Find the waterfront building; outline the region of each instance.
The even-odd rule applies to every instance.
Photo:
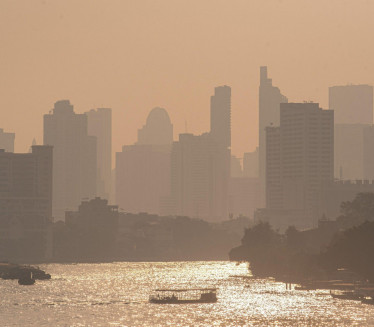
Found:
[[[297,218],[294,225],[304,228],[315,226],[322,214],[319,207],[319,194],[324,183],[333,181],[334,177],[334,111],[321,109],[317,103],[282,103],[280,107],[280,127],[267,127],[266,132],[267,141],[266,166],[266,209],[272,211],[272,217],[276,216],[276,220],[284,216],[285,211],[288,216]]]
[[[15,137],[15,133],[8,133],[3,131],[5,130],[1,129],[0,130],[0,149],[4,149],[7,152],[14,152],[14,145]]]
[[[53,154],[53,161],[54,165],[53,176],[53,216],[58,219],[63,219],[66,210],[76,210],[78,206],[83,199],[88,199],[96,197],[97,171],[97,144],[96,137],[88,135],[87,114],[76,114],[69,100],[62,100],[55,103],[54,107],[49,114],[44,115],[44,145],[53,145],[54,149]]]
[[[51,259],[52,253],[51,222],[52,224],[52,178],[53,152],[51,146],[38,146],[34,145],[31,153],[10,153],[0,149],[0,261],[23,262],[36,262]]]

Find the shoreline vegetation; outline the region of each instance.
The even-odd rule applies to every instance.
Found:
[[[353,288],[373,285],[374,281],[374,193],[359,193],[353,201],[349,201],[341,203],[341,215],[335,220],[331,221],[324,219],[320,220],[317,228],[303,231],[298,231],[295,227],[291,226],[282,234],[272,228],[268,222],[261,222],[254,226],[246,229],[240,246],[231,249],[229,254],[230,260],[249,263],[249,268],[254,276],[262,278],[272,277],[279,281],[301,285],[300,289],[313,289],[320,288],[326,289]]]

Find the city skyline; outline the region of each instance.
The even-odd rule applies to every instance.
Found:
[[[200,134],[209,128],[209,98],[210,90],[219,85],[230,85],[232,89],[232,153],[239,156],[245,152],[254,151],[258,142],[258,67],[264,65],[270,67],[272,80],[292,102],[313,101],[328,109],[328,87],[333,85],[360,84],[374,84],[373,49],[367,41],[373,22],[370,17],[374,3],[357,6],[355,1],[346,2],[344,6],[338,6],[338,1],[331,1],[327,4],[271,1],[267,4],[257,1],[250,3],[239,1],[235,7],[220,1],[208,1],[178,5],[167,1],[162,4],[150,3],[111,2],[107,7],[98,1],[92,8],[68,1],[58,4],[47,2],[2,2],[0,13],[1,23],[11,32],[0,36],[4,49],[0,57],[5,67],[0,78],[1,92],[4,108],[0,116],[8,131],[16,133],[16,152],[27,151],[34,136],[41,145],[42,114],[57,100],[70,99],[79,114],[98,107],[108,107],[113,109],[113,153],[120,150],[123,144],[134,144],[136,133],[151,108],[158,106],[167,109],[174,124],[174,139],[187,128],[189,133]],[[21,114],[25,117],[26,125],[18,119]],[[101,19],[88,19],[84,17],[96,17]],[[222,52],[223,42],[226,46]]]

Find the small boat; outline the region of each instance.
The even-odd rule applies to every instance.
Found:
[[[217,302],[217,298],[216,294],[217,290],[216,288],[194,288],[192,289],[156,289],[153,294],[150,295],[149,300],[150,303],[165,304],[176,304],[199,303],[213,303]]]
[[[353,290],[349,291],[330,290],[330,294],[333,298],[349,300],[358,300],[358,301],[362,299],[362,294]]]
[[[361,300],[362,303],[367,304],[372,304],[373,306],[374,302],[374,298],[371,296],[366,296],[368,297],[363,297]]]
[[[18,284],[23,285],[33,285],[35,283],[35,279],[33,277],[31,271],[30,274],[27,274],[23,276],[18,279]]]

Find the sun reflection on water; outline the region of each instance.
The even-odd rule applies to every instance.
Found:
[[[326,291],[305,291],[287,290],[284,284],[268,279],[255,279],[251,278],[247,265],[228,262],[158,262],[154,263],[123,263],[63,265],[59,264],[47,265],[42,267],[52,274],[53,279],[49,281],[38,281],[33,287],[21,287],[14,281],[0,281],[2,296],[0,300],[0,315],[3,326],[42,326],[109,326],[280,326],[367,326],[374,325],[374,307],[357,302],[332,299]],[[187,288],[189,287],[218,287],[218,302],[211,304],[168,304],[160,305],[148,303],[148,296],[155,288]]]

